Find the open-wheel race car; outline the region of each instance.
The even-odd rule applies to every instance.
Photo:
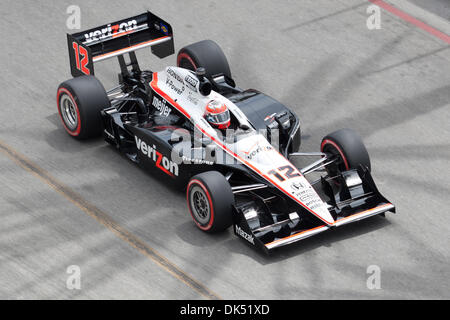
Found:
[[[323,137],[319,152],[299,152],[301,138],[299,118],[285,105],[254,89],[242,90],[234,83],[226,57],[220,47],[212,40],[204,40],[184,47],[177,53],[177,66],[170,66],[158,72],[140,70],[135,51],[150,46],[153,54],[161,58],[174,54],[174,39],[171,25],[150,12],[77,33],[67,35],[72,78],[60,84],[57,93],[57,107],[65,129],[73,138],[86,139],[103,135],[106,141],[115,147],[133,162],[186,188],[187,206],[197,227],[206,232],[221,232],[233,225],[235,234],[265,252],[339,226],[390,211],[395,213],[395,206],[381,195],[372,179],[369,155],[360,137],[351,129],[341,129]],[[107,91],[94,75],[94,63],[113,57],[118,58],[120,68],[119,85]],[[288,159],[316,157],[310,164],[299,169]]]

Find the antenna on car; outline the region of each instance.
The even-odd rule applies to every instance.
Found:
[[[206,75],[206,69],[203,67],[198,67],[195,72],[200,82],[199,85],[199,91],[202,95],[207,96],[209,95],[212,89],[212,85],[205,75]]]

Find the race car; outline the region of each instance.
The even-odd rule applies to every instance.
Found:
[[[317,152],[299,152],[301,139],[299,118],[288,107],[259,91],[239,88],[233,79],[227,59],[218,44],[210,40],[205,40],[183,47],[177,54],[176,66],[169,66],[160,71],[141,70],[135,51],[150,46],[153,54],[160,58],[175,54],[172,26],[151,12],[145,13],[67,36],[72,78],[60,84],[57,91],[57,108],[64,127],[69,135],[80,140],[101,136],[134,163],[185,189],[188,209],[199,230],[210,233],[221,232],[232,226],[237,236],[267,253],[274,249],[340,226],[390,211],[395,213],[395,206],[382,196],[372,179],[369,155],[360,137],[352,129],[343,129],[332,132],[323,138]],[[117,56],[120,68],[118,85],[107,92],[94,74],[94,63]],[[304,168],[298,168],[290,161],[294,158],[312,159]]]

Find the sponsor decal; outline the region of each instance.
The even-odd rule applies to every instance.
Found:
[[[185,90],[184,81],[180,75],[176,73],[173,69],[169,68],[168,67],[166,74],[168,75],[166,79],[166,84],[169,88],[173,90],[178,94],[182,94],[184,91]],[[174,80],[182,85],[181,88],[175,84],[173,80]]]
[[[243,152],[246,153],[248,159],[250,160],[254,158],[257,154],[264,151],[268,151],[273,150],[273,147],[271,145],[259,146],[258,144],[257,148],[252,151],[247,152]]]
[[[304,184],[300,182],[294,182],[291,184],[291,188],[298,191],[299,190],[305,188]]]
[[[185,156],[182,156],[183,163],[201,164],[212,165],[215,163],[213,161],[209,161],[204,159],[193,158],[189,158]]]
[[[109,38],[113,38],[119,36],[124,35],[133,31],[138,28],[137,20],[132,20],[126,21],[113,25],[109,24],[105,27],[100,29],[95,30],[85,34],[85,38],[84,45],[95,41],[100,41]]]
[[[163,35],[168,35],[169,33],[169,29],[167,25],[161,22],[160,23],[160,30],[165,34]]]
[[[167,70],[167,74],[169,75],[179,82],[184,85],[184,82],[181,76],[171,68],[168,68]]]
[[[185,82],[187,87],[192,90],[192,91],[197,92],[197,88],[198,80],[189,75],[188,74],[185,78]]]
[[[265,117],[264,121],[272,120],[276,114],[277,113],[274,113]]]
[[[142,154],[146,156],[154,162],[156,167],[164,172],[170,176],[178,176],[179,173],[178,164],[170,160],[165,156],[157,150],[155,145],[150,146],[146,142],[135,136],[135,140],[137,148]]]
[[[160,98],[156,96],[154,96],[153,99],[152,104],[155,108],[155,109],[159,111],[159,115],[166,117],[171,113],[172,109],[167,105],[166,104],[166,100]]]
[[[254,237],[243,230],[237,225],[235,226],[235,230],[238,235],[252,244],[255,245],[254,241]]]
[[[320,207],[323,203],[323,201],[316,195],[314,193],[311,189],[311,187],[309,187],[305,189],[298,192],[293,192],[291,193],[309,208],[309,209],[314,210]]]

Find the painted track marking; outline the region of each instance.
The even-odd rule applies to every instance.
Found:
[[[378,6],[395,15],[405,21],[414,25],[449,44],[450,44],[450,36],[440,31],[421,21],[415,18],[403,11],[395,7],[390,5],[382,0],[370,0],[368,1]]]

